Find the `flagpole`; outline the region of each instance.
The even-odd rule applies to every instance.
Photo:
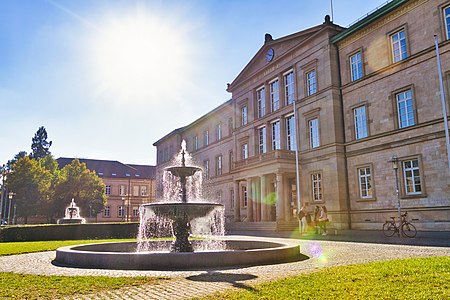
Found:
[[[296,167],[296,189],[297,201],[298,215],[299,213],[301,208],[300,193],[300,186],[299,165],[299,157],[298,150],[299,144],[298,140],[297,121],[296,101],[295,98],[293,102],[294,118],[295,138],[295,147]],[[301,234],[302,232],[302,222],[300,218],[299,219],[299,230]]]
[[[331,22],[335,21],[334,20],[333,13],[333,2],[334,1],[330,0],[330,4],[331,18]]]
[[[444,122],[446,141],[447,150],[447,154],[449,173],[450,171],[450,142],[448,124],[448,117],[446,108],[446,104],[443,85],[440,57],[439,53],[438,38],[436,34],[434,36],[436,50],[436,54],[438,69],[439,78],[440,86],[440,91],[442,103],[442,107]]]

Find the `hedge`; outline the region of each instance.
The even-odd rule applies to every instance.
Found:
[[[64,224],[58,225],[54,224],[36,225],[27,225],[5,226],[0,227],[0,242],[30,241],[66,240],[91,239],[127,238],[137,237],[139,223],[133,222],[135,223],[99,223],[77,224]]]

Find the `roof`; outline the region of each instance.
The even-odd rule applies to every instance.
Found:
[[[156,175],[156,166],[145,165],[125,164],[118,161],[101,160],[93,159],[78,159],[81,163],[85,163],[88,170],[95,171],[99,177],[116,178],[133,178],[150,179],[154,179]],[[75,158],[62,158],[64,157],[56,159],[60,167],[61,168],[71,163]]]
[[[409,0],[394,0],[382,6],[358,21],[342,32],[332,37],[331,42],[336,43],[344,39],[359,30],[367,26],[367,25],[384,16],[388,13],[392,11],[405,3]]]

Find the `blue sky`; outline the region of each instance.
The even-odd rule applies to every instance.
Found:
[[[322,23],[326,14],[330,14],[330,0],[305,1],[233,0],[136,1],[76,0],[2,0],[0,6],[0,164],[5,163],[20,151],[31,151],[31,140],[38,128],[44,125],[53,144],[50,150],[55,157],[71,157],[116,160],[126,163],[156,164],[156,150],[153,143],[174,129],[185,126],[232,97],[226,90],[226,84],[234,79],[263,44],[265,33],[270,33],[275,39]],[[334,22],[342,26],[346,26],[386,2],[371,0],[361,1],[333,0]]]

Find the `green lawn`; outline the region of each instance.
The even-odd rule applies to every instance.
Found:
[[[380,262],[329,268],[318,272],[261,284],[252,288],[224,293],[217,293],[201,299],[327,299],[450,299],[450,257],[433,257],[431,258],[418,258]]]

